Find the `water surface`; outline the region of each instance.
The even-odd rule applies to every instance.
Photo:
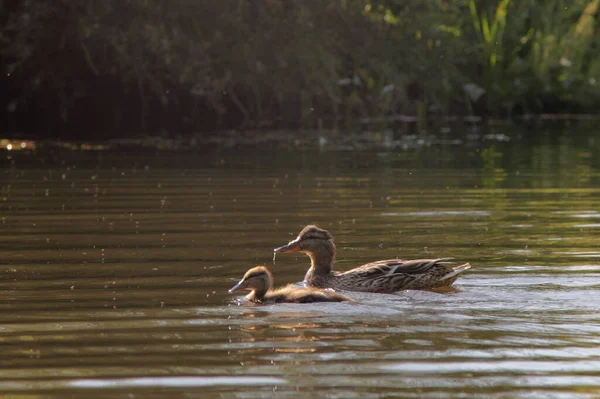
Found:
[[[242,151],[200,153],[66,152],[5,157],[0,196],[0,231],[2,290],[0,321],[0,391],[30,397],[163,397],[167,395],[191,397],[390,397],[591,398],[600,396],[600,258],[600,172],[594,139],[563,136],[532,143],[523,139],[449,147],[444,145],[394,152]],[[304,255],[280,254],[272,265],[272,249],[288,242],[309,222],[331,230],[338,245],[337,269],[345,270],[376,259],[452,257],[473,263],[473,268],[457,281],[454,294],[407,290],[393,295],[350,293],[359,303],[253,306],[226,292],[250,266],[269,264],[278,283],[300,282],[310,262]]]

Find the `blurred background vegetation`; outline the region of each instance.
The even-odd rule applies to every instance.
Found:
[[[229,129],[278,129],[351,128],[364,120],[381,122],[382,127],[406,116],[421,119],[441,119],[451,116],[479,116],[483,118],[516,119],[525,114],[558,113],[596,113],[600,106],[600,67],[599,0],[223,0],[58,0],[50,1],[0,0],[0,57],[1,61],[0,128],[5,132],[21,132],[51,137],[89,135],[100,137],[139,133],[163,133],[184,134]]]

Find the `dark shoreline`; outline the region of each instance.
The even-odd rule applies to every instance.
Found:
[[[446,117],[439,120],[429,120],[423,123],[428,128],[420,130],[421,125],[416,117],[406,116],[399,116],[394,119],[363,119],[359,127],[352,129],[307,129],[281,130],[277,129],[265,130],[229,130],[206,133],[148,135],[133,133],[121,138],[95,139],[37,139],[29,135],[12,132],[5,133],[0,138],[0,150],[25,151],[45,149],[83,151],[130,150],[189,151],[202,151],[251,148],[300,150],[307,149],[342,151],[379,150],[405,150],[436,145],[461,145],[486,141],[511,141],[514,137],[505,135],[503,128],[510,127],[520,135],[536,136],[538,130],[555,130],[559,132],[568,127],[595,128],[600,120],[600,115],[590,114],[541,114],[539,115],[523,115],[514,120],[499,119],[489,120],[485,127],[480,117]],[[375,129],[369,127],[374,124],[378,125],[382,123],[401,122],[400,126]]]

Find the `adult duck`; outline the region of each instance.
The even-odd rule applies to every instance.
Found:
[[[313,225],[309,225],[302,230],[296,239],[284,246],[274,249],[276,253],[304,252],[311,258],[311,266],[305,276],[305,282],[311,286],[322,288],[330,288],[354,291],[382,293],[390,293],[407,289],[437,289],[450,286],[458,278],[459,274],[470,268],[470,264],[455,265],[451,258],[408,260],[395,259],[375,261],[345,272],[337,272],[332,269],[336,253],[336,247],[332,236],[328,231]]]
[[[241,280],[233,287],[228,291],[231,293],[241,290],[250,290],[251,292],[246,297],[249,301],[262,304],[283,303],[301,303],[324,302],[340,302],[345,301],[354,302],[351,298],[331,290],[325,290],[312,287],[301,287],[290,285],[275,289],[272,289],[273,283],[273,277],[269,270],[263,266],[257,266],[247,271]]]

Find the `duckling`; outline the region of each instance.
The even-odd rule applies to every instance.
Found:
[[[395,259],[375,261],[345,272],[337,272],[332,269],[336,253],[336,247],[332,236],[328,231],[313,225],[308,225],[302,230],[296,239],[281,247],[274,249],[276,253],[304,252],[311,258],[311,266],[305,276],[305,282],[309,285],[315,287],[340,289],[354,291],[381,293],[391,293],[406,289],[438,289],[451,286],[460,274],[472,266],[468,263],[454,266],[451,258],[408,260]]]
[[[301,303],[324,302],[341,302],[343,301],[354,302],[351,298],[331,290],[325,290],[312,287],[305,288],[289,285],[272,290],[273,280],[271,272],[264,266],[257,266],[247,271],[241,280],[233,287],[228,291],[231,293],[241,290],[249,290],[252,292],[245,297],[252,302],[265,304],[272,303]]]

